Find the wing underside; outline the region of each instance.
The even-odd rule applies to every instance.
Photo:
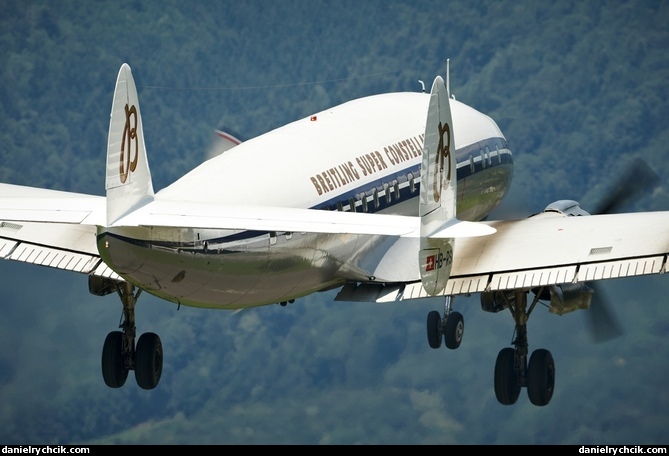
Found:
[[[96,231],[94,226],[50,223],[14,222],[5,222],[0,222],[0,259],[16,261],[76,272],[121,280],[101,259],[95,248]]]
[[[573,217],[551,214],[542,214],[525,220],[486,222],[498,231],[491,236],[458,239],[455,245],[453,269],[446,287],[439,295],[465,295],[487,291],[522,289],[530,289],[543,286],[665,273],[669,251],[669,212],[642,213]],[[359,284],[351,283],[344,287],[338,296],[337,300],[386,302],[431,297],[418,280],[402,283],[374,284]]]

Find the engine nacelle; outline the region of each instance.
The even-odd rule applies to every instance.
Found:
[[[554,314],[561,315],[580,309],[584,310],[589,308],[594,290],[583,283],[564,283],[566,284],[553,285],[534,290],[535,293],[540,293],[539,300],[550,300],[549,312]],[[508,291],[481,292],[480,297],[482,310],[494,313],[502,311],[515,303],[515,297],[513,289]]]
[[[104,296],[116,292],[117,288],[116,283],[119,283],[112,279],[104,277],[89,275],[88,278],[89,292],[94,295],[99,296]]]
[[[561,315],[580,309],[589,309],[594,291],[584,283],[565,283],[567,284],[553,285],[549,287],[550,295],[550,305],[549,312],[554,314]]]
[[[497,313],[509,307],[509,304],[515,300],[513,290],[509,291],[504,291],[484,292],[480,293],[481,309],[487,312]]]
[[[583,210],[578,202],[571,200],[559,200],[550,204],[545,208],[543,212],[556,212],[564,215],[571,216],[586,216],[590,215],[587,211]]]

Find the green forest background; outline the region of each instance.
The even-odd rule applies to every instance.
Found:
[[[497,216],[530,215],[557,199],[578,199],[587,210],[607,191],[631,157],[642,157],[660,176],[662,185],[628,210],[667,210],[669,87],[669,3],[665,1],[318,1],[73,1],[1,0],[0,11],[0,181],[103,195],[107,131],[115,78],[122,62],[130,63],[137,83],[154,186],[161,189],[204,160],[216,129],[223,125],[247,139],[349,99],[385,92],[420,90],[419,79],[429,84],[451,59],[450,86],[456,98],[494,117],[509,141],[516,167],[512,192]],[[539,308],[529,321],[530,349],[550,348],[557,366],[556,393],[548,407],[533,407],[523,392],[517,404],[508,408],[495,401],[492,372],[498,351],[512,342],[514,324],[508,313],[482,313],[477,296],[455,300],[455,307],[465,315],[465,339],[457,351],[429,349],[425,333],[426,312],[443,306],[439,300],[384,305],[335,303],[332,291],[305,298],[285,308],[272,306],[235,313],[183,308],[144,294],[137,305],[138,331],[160,333],[165,351],[163,378],[155,391],[140,390],[132,380],[119,390],[108,389],[101,379],[100,356],[105,335],[116,328],[122,312],[116,295],[99,298],[88,293],[86,277],[18,263],[0,262],[0,444],[164,443],[197,444],[667,444],[669,424],[669,319],[667,278],[659,276],[606,282],[603,286],[626,333],[605,344],[592,344],[582,311],[559,317]]]

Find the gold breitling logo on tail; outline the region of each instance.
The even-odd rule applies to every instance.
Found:
[[[137,109],[134,105],[130,107],[126,104],[125,107],[125,114],[126,118],[121,147],[119,170],[120,179],[122,183],[126,182],[130,172],[134,172],[136,168],[138,160],[138,152],[139,148],[137,132],[138,118]],[[131,156],[134,151],[134,155],[131,161]]]
[[[439,140],[434,170],[434,185],[433,189],[435,202],[439,202],[444,176],[450,182],[451,177],[450,142],[450,136],[451,136],[449,124],[447,123],[443,125],[440,121],[438,126],[439,134]],[[448,167],[446,174],[444,171],[446,166]]]

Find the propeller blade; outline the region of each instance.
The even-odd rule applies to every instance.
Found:
[[[624,172],[618,177],[605,196],[595,207],[590,213],[594,215],[599,214],[606,214],[618,212],[627,205],[637,200],[643,195],[651,192],[660,182],[660,178],[650,167],[644,160],[639,157],[635,157],[625,168]]]
[[[636,157],[624,166],[624,170],[610,187],[605,197],[595,207],[590,213],[594,215],[616,213],[653,191],[660,184],[660,178],[642,158]],[[587,313],[588,323],[592,340],[596,343],[606,342],[622,335],[623,330],[613,311],[604,289],[599,282],[592,282],[587,285],[595,290]]]
[[[596,343],[603,343],[623,335],[623,330],[613,311],[611,309],[610,302],[603,288],[599,282],[589,282],[588,284],[594,291],[591,302],[590,307],[586,313],[588,317],[588,323],[590,330],[591,339]]]

